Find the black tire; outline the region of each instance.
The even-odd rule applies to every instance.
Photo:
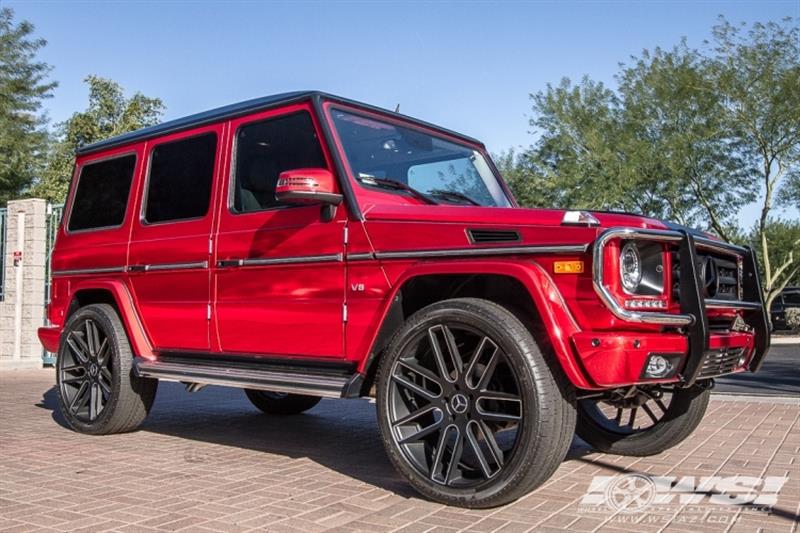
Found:
[[[69,426],[81,433],[97,435],[128,432],[137,429],[147,416],[156,394],[158,380],[136,377],[133,367],[133,355],[124,326],[113,307],[106,304],[93,304],[79,309],[69,319],[61,336],[56,368],[59,402],[62,413]]]
[[[252,404],[266,414],[285,415],[294,415],[299,414],[312,408],[320,402],[321,397],[283,393],[259,390],[245,389],[245,394]]]
[[[433,304],[415,313],[392,338],[382,358],[377,377],[377,400],[378,420],[384,447],[395,468],[419,492],[431,499],[445,504],[471,508],[489,508],[512,502],[545,482],[561,464],[571,444],[576,420],[574,391],[556,364],[545,357],[528,329],[507,309],[489,301],[472,298],[458,298]],[[508,449],[502,449],[499,438],[505,431],[514,431],[513,442]],[[448,367],[441,353],[441,343],[434,338],[441,334],[450,359]],[[437,387],[441,388],[440,395],[424,403]],[[448,370],[438,374],[429,368]],[[497,422],[501,417],[509,418],[510,422]],[[463,357],[469,350],[468,364]],[[423,418],[433,421],[426,426]],[[428,349],[421,339],[427,339]]]
[[[687,438],[697,427],[705,415],[711,392],[708,387],[695,386],[688,388],[671,388],[669,404],[661,402],[659,407],[652,406],[647,409],[651,419],[646,428],[636,429],[624,430],[622,426],[610,423],[598,415],[598,402],[594,400],[582,400],[578,402],[578,419],[576,431],[579,437],[598,450],[607,453],[630,456],[646,456],[658,454],[675,446]],[[627,415],[622,417],[623,420],[628,419]]]

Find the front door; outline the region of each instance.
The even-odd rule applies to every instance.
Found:
[[[210,271],[209,267],[216,187],[223,135],[223,125],[217,125],[178,134],[147,144],[147,169],[137,219],[133,225],[128,261],[129,279],[144,327],[157,351],[210,351]]]
[[[230,354],[266,355],[343,358],[344,250],[345,208],[340,206],[333,220],[324,220],[320,205],[290,206],[276,202],[275,189],[281,171],[303,168],[331,168],[330,160],[320,140],[318,127],[308,105],[299,104],[276,111],[270,111],[234,121],[230,125],[232,149],[226,201],[221,203],[213,280],[215,293],[215,325],[219,352]]]

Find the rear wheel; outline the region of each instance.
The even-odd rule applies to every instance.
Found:
[[[71,427],[80,432],[91,434],[107,434],[131,431],[137,428],[145,419],[153,402],[157,388],[157,380],[137,377],[133,369],[133,356],[125,330],[114,308],[106,304],[94,304],[82,308],[75,312],[68,321],[63,331],[56,365],[60,407],[65,419]]]
[[[606,393],[600,397],[583,399],[578,402],[578,420],[576,432],[583,440],[600,451],[621,455],[642,456],[658,454],[680,443],[694,431],[701,421],[706,411],[710,395],[710,389],[699,385],[687,388],[679,388],[668,384],[638,387]]]
[[[252,404],[266,414],[291,415],[299,414],[312,408],[320,402],[321,397],[268,391],[248,389],[245,389],[245,393]]]
[[[484,300],[465,298],[444,301],[425,308],[413,315],[393,338],[382,360],[378,376],[378,418],[384,445],[394,466],[419,491],[434,500],[448,504],[474,508],[492,507],[513,501],[547,480],[558,467],[569,449],[575,424],[575,414],[572,391],[557,368],[550,368],[531,334],[515,316],[504,308]]]

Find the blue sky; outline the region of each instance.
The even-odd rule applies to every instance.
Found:
[[[52,121],[60,121],[86,106],[87,91],[82,81],[89,73],[112,78],[129,90],[163,98],[167,108],[165,120],[253,97],[300,89],[320,89],[392,109],[399,103],[403,112],[482,139],[493,153],[533,142],[528,125],[529,95],[564,77],[578,78],[584,75],[612,84],[619,63],[647,48],[672,46],[685,36],[691,45],[700,46],[721,13],[733,22],[771,21],[787,16],[800,17],[800,0],[727,1],[433,2],[118,2],[0,1],[14,10],[17,18],[30,20],[49,44],[39,56],[55,67],[52,76],[60,85],[46,105]],[[752,219],[756,211],[747,208],[744,218]]]

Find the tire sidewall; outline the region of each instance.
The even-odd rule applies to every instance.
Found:
[[[452,301],[434,305],[420,311],[409,319],[396,334],[382,360],[378,375],[377,405],[379,426],[382,439],[391,461],[417,490],[433,499],[461,505],[489,501],[513,486],[516,480],[523,478],[532,466],[527,460],[531,450],[536,444],[533,438],[541,421],[539,403],[534,385],[538,373],[547,372],[546,366],[542,369],[521,350],[519,344],[511,339],[507,330],[480,317]],[[395,443],[388,414],[391,409],[389,379],[399,357],[419,335],[431,327],[445,322],[463,324],[481,331],[493,340],[507,356],[507,360],[516,374],[522,403],[523,419],[513,454],[500,473],[477,487],[458,489],[435,483],[419,473],[406,459],[404,453]]]

